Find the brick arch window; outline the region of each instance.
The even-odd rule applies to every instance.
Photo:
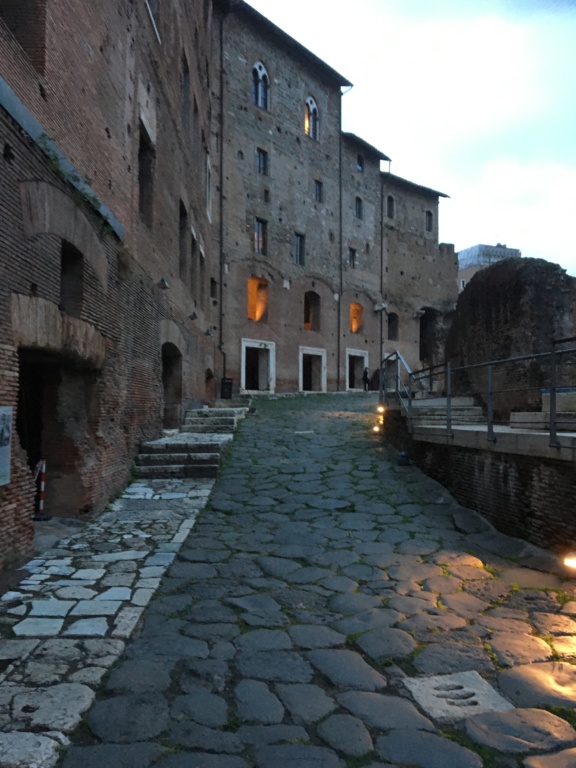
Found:
[[[316,331],[320,331],[320,296],[314,291],[309,291],[305,293],[304,300],[304,328],[307,330]]]
[[[433,230],[433,224],[434,222],[433,215],[432,211],[428,210],[427,210],[425,214],[425,228],[426,232],[432,232]]]
[[[313,97],[309,96],[306,101],[305,108],[305,115],[304,126],[305,134],[315,141],[319,141],[319,113],[317,105]]]
[[[254,322],[263,323],[268,323],[269,288],[268,281],[264,278],[252,276],[248,278],[248,318]]]
[[[387,319],[387,332],[388,340],[393,340],[397,341],[399,338],[399,319],[397,313],[389,313]]]
[[[357,302],[352,302],[350,305],[350,333],[358,333],[362,330],[363,324],[363,306]]]
[[[269,110],[270,106],[270,79],[266,68],[262,62],[258,61],[253,65],[252,72],[252,100],[253,104],[265,110]]]
[[[61,246],[60,296],[60,310],[66,314],[77,318],[81,318],[84,294],[84,262],[83,255],[77,248],[67,241],[63,240]]]

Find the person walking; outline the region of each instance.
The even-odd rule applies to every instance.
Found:
[[[368,391],[369,389],[369,383],[370,379],[369,374],[369,370],[366,366],[363,372],[362,379],[364,387],[364,391]]]

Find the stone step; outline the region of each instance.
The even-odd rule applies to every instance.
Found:
[[[422,397],[413,399],[412,404],[412,408],[442,408],[445,410],[447,406],[447,398],[443,397]],[[475,402],[473,397],[463,396],[456,396],[451,398],[451,405],[452,409],[466,407],[476,407]]]
[[[137,478],[146,479],[190,478],[216,477],[219,469],[219,465],[205,465],[199,466],[175,464],[177,465],[135,465],[134,472]]]
[[[191,423],[185,423],[183,426],[181,431],[185,433],[204,434],[229,434],[234,432],[235,424],[215,424],[211,422],[195,422]]]
[[[141,453],[162,455],[171,454],[187,454],[222,453],[229,441],[225,439],[216,441],[197,441],[199,442],[186,441],[179,442],[173,441],[152,441],[144,443],[141,448]]]
[[[162,466],[167,465],[205,466],[212,465],[219,465],[221,458],[220,452],[213,452],[211,453],[139,453],[136,457],[135,461],[137,466],[150,465]]]
[[[537,430],[535,431],[549,430],[550,426],[550,411],[543,411],[541,412],[519,412],[510,414],[510,427],[514,429]],[[557,431],[568,432],[576,432],[576,413],[572,411],[556,412],[556,427]]]
[[[191,417],[204,418],[209,419],[223,417],[231,417],[236,418],[241,417],[245,414],[246,408],[240,407],[220,407],[216,408],[192,409],[186,412],[186,418]]]

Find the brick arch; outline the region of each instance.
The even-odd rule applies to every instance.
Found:
[[[88,219],[73,199],[56,187],[46,182],[38,181],[27,181],[20,184],[23,220],[25,233],[28,238],[41,234],[54,234],[67,241],[78,249],[92,268],[101,283],[103,291],[107,292],[108,267],[106,255],[101,243]]]
[[[177,348],[181,355],[186,348],[186,345],[179,326],[173,320],[167,319],[162,319],[159,324],[160,348],[162,348],[164,344],[170,343]]]

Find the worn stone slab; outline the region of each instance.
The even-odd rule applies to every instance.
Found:
[[[194,751],[194,768],[249,768],[248,764],[242,758],[231,755],[206,753],[206,752]],[[190,763],[190,755],[185,753],[183,754],[177,754],[162,758],[159,762],[154,764],[154,768],[191,768]]]
[[[237,702],[237,715],[241,721],[250,721],[265,724],[276,724],[281,723],[284,716],[284,707],[280,701],[269,689],[265,683],[255,680],[243,680],[235,687],[235,694]]]
[[[83,747],[73,746],[67,751],[61,768],[112,768],[112,766],[122,766],[122,768],[147,768],[163,754],[164,750],[160,745],[153,743],[137,743],[126,745],[99,745]]]
[[[2,639],[0,641],[0,660],[5,661],[19,659],[23,660],[37,647],[40,641],[31,639],[30,640],[12,639]]]
[[[471,670],[482,672],[494,672],[494,666],[486,651],[480,644],[475,645],[458,643],[448,640],[443,642],[430,644],[421,651],[414,659],[414,664],[420,673],[427,675],[440,675]]]
[[[269,651],[252,653],[244,650],[238,654],[236,661],[240,674],[246,677],[269,681],[304,683],[309,682],[313,675],[313,670],[310,664],[297,653],[289,651]]]
[[[554,614],[550,613],[535,612],[531,616],[531,620],[539,634],[546,635],[576,635],[576,621],[565,615]]]
[[[0,733],[0,764],[5,768],[28,768],[32,766],[39,768],[49,768],[56,764],[61,744],[58,740],[40,734],[29,732],[11,732],[9,733]]]
[[[483,762],[478,754],[446,738],[422,731],[405,729],[392,731],[386,735],[378,737],[376,744],[376,752],[382,758],[396,764],[409,765],[413,768],[472,768],[482,768]]]
[[[315,667],[336,685],[342,686],[346,688],[373,691],[384,688],[387,684],[385,678],[364,661],[360,655],[352,651],[331,649],[329,650],[315,650],[308,653],[308,657]]]
[[[74,601],[69,601],[53,599],[48,599],[46,600],[33,600],[29,614],[30,617],[65,617],[76,604]]]
[[[439,566],[427,563],[419,563],[421,564],[390,566],[388,569],[388,573],[391,579],[398,581],[408,581],[419,582],[434,577],[443,576],[443,571]]]
[[[339,645],[343,645],[346,641],[346,636],[325,626],[307,625],[293,625],[288,629],[288,633],[294,644],[298,647],[308,649],[334,647]]]
[[[549,644],[540,638],[526,634],[499,632],[493,632],[488,641],[492,651],[496,656],[499,665],[508,667],[548,661],[552,658],[552,650]],[[559,648],[555,649],[560,652]]]
[[[227,704],[223,698],[208,691],[198,685],[194,690],[189,693],[177,697],[171,702],[170,711],[172,719],[176,721],[191,720],[211,728],[223,727],[227,722]]]
[[[409,631],[423,632],[438,631],[436,630],[449,631],[459,629],[467,625],[467,621],[463,618],[455,615],[446,611],[438,614],[432,614],[422,613],[414,615],[404,621],[398,622],[397,627],[401,629]]]
[[[329,717],[320,723],[317,729],[318,735],[330,746],[339,752],[355,757],[361,757],[373,751],[373,743],[370,734],[361,720],[350,715],[337,714]]]
[[[278,743],[282,742],[287,743],[303,743],[309,741],[309,736],[306,730],[302,726],[294,725],[274,724],[276,725],[243,725],[238,729],[237,734],[238,738],[245,744],[260,746]]]
[[[18,636],[36,637],[47,636],[51,637],[58,635],[64,623],[64,619],[54,618],[27,618],[12,627],[12,631]]]
[[[323,689],[316,685],[296,684],[291,685],[277,684],[276,690],[282,702],[290,712],[294,722],[307,724],[316,722],[320,720],[336,708],[336,704],[333,699],[326,694]]]
[[[404,615],[399,613],[395,610],[388,608],[379,608],[355,614],[337,621],[331,626],[338,631],[345,634],[355,634],[365,632],[374,629],[391,627],[404,619]]]
[[[361,613],[379,608],[383,608],[383,603],[382,598],[375,596],[367,595],[359,593],[347,593],[334,596],[330,601],[329,605],[331,610],[341,613],[345,615]]]
[[[466,731],[469,737],[477,743],[491,748],[503,753],[527,753],[531,751],[551,751],[576,743],[576,730],[565,720],[541,709],[526,708],[505,712],[489,712],[469,718],[465,723]]]
[[[169,723],[167,702],[155,693],[146,693],[141,695],[118,696],[110,699],[100,700],[93,706],[88,715],[88,725],[93,733],[104,743],[124,743],[129,744],[152,739],[157,736],[167,728]]]
[[[63,634],[67,637],[104,637],[108,634],[109,626],[106,618],[100,617],[90,617],[92,618],[82,619],[75,621],[67,627]]]
[[[576,667],[567,663],[557,662],[544,662],[520,666],[500,673],[498,677],[498,685],[503,694],[519,707],[539,707],[560,706],[573,707],[576,700]]]
[[[15,720],[24,723],[31,729],[40,729],[54,731],[69,732],[77,726],[84,712],[88,710],[95,698],[95,693],[88,686],[77,683],[63,683],[42,689],[35,689],[17,694],[14,698],[12,704],[12,715]]]
[[[94,599],[97,601],[130,601],[132,595],[132,591],[130,588],[123,586],[113,586],[98,594]]]
[[[80,586],[76,587],[63,587],[57,590],[56,593],[57,597],[63,600],[71,600],[75,601],[94,598],[93,597],[98,594],[96,590],[85,587]]]
[[[234,645],[240,650],[251,651],[256,652],[260,651],[279,650],[287,650],[292,649],[293,645],[289,636],[285,631],[280,630],[257,629],[252,631],[242,634],[234,640]]]
[[[554,647],[559,656],[571,658],[576,656],[576,636],[563,636],[555,636],[553,640]]]
[[[339,704],[358,717],[367,725],[386,731],[396,729],[414,729],[435,732],[436,728],[431,721],[418,712],[414,705],[406,699],[396,696],[391,696],[375,693],[359,691],[348,691],[338,695],[337,700]]]
[[[462,592],[455,594],[446,594],[441,596],[441,603],[451,611],[457,615],[467,618],[475,618],[476,615],[482,613],[490,608],[490,603],[480,599],[468,593]]]
[[[72,579],[81,580],[88,582],[92,584],[102,578],[105,574],[106,570],[102,568],[87,568],[83,569],[79,569],[76,573],[72,574]]]
[[[513,704],[506,700],[475,671],[466,671],[448,675],[440,675],[423,678],[403,678],[402,681],[420,706],[431,718],[441,723],[455,723],[470,716],[490,711],[505,711],[514,709]]]
[[[171,672],[175,663],[171,661],[135,660],[125,660],[112,671],[106,683],[106,690],[117,693],[134,694],[149,691],[165,691],[171,684]]]
[[[356,643],[361,649],[365,653],[373,659],[379,661],[391,659],[405,658],[411,654],[416,647],[416,643],[412,636],[403,630],[392,628],[377,628],[366,632],[356,639]]]
[[[80,600],[70,613],[70,616],[114,616],[120,608],[122,604],[120,601],[88,600]]]
[[[257,768],[303,768],[345,768],[345,764],[333,751],[323,747],[303,745],[272,745],[257,748],[255,752],[255,759]]]
[[[524,768],[573,768],[576,764],[576,748],[571,748],[552,755],[533,756],[528,758],[523,761]]]
[[[169,734],[170,741],[182,747],[193,750],[194,754],[194,768],[197,764],[197,751],[202,751],[218,753],[218,757],[222,757],[222,753],[231,754],[236,754],[244,750],[244,745],[236,734],[222,729],[213,729],[191,721],[174,723]],[[191,765],[187,762],[186,768]],[[191,756],[188,755],[188,762]]]

